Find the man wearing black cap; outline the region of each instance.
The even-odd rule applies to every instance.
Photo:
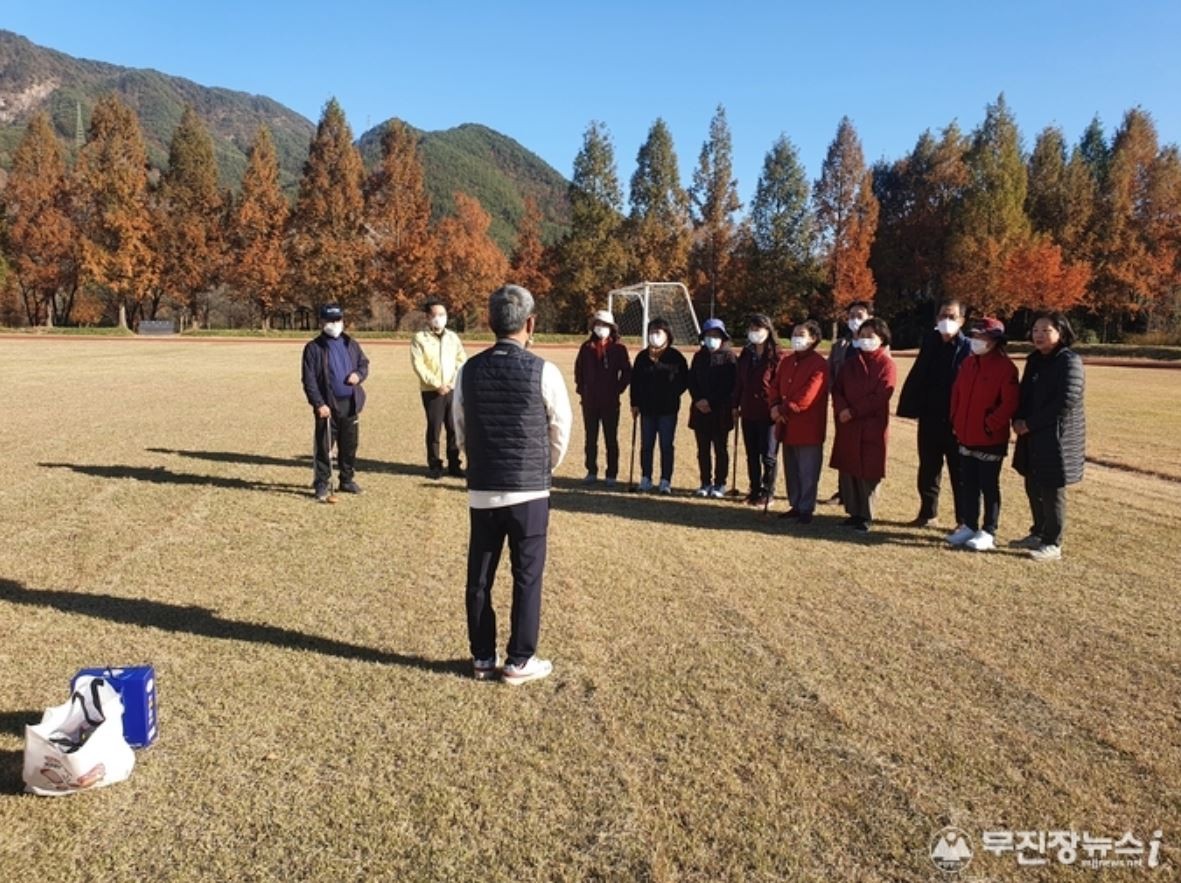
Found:
[[[323,332],[304,346],[302,361],[302,382],[306,397],[314,412],[315,430],[314,485],[317,502],[329,502],[331,498],[330,480],[331,476],[330,451],[332,438],[336,439],[340,477],[340,491],[359,495],[361,489],[354,480],[359,415],[365,403],[365,393],[362,384],[367,377],[369,362],[357,342],[343,332],[343,311],[337,304],[321,306],[319,313]]]

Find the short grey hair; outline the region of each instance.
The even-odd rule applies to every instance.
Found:
[[[501,287],[490,295],[488,307],[489,324],[492,331],[499,337],[506,337],[517,333],[523,329],[528,318],[534,314],[535,304],[532,294],[524,287],[509,284]]]

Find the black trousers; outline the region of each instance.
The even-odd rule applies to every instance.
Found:
[[[421,396],[427,420],[426,433],[426,449],[429,468],[436,469],[442,466],[439,449],[440,443],[440,430],[445,428],[448,466],[452,468],[458,468],[460,464],[460,455],[453,425],[452,410],[453,393],[442,395],[434,391],[422,391]]]
[[[959,520],[974,531],[980,529],[981,498],[983,498],[983,530],[995,536],[997,532],[1001,505],[1000,476],[1003,461],[985,461],[969,455],[960,455],[960,469]]]
[[[599,408],[583,404],[582,409],[585,428],[585,465],[587,472],[598,474],[598,440],[600,424],[602,429],[606,451],[606,478],[612,479],[618,477],[619,455],[618,429],[620,416],[620,410],[618,406],[612,409]]]
[[[1061,546],[1065,526],[1066,508],[1066,489],[1062,487],[1056,488],[1043,486],[1027,475],[1025,479],[1025,487],[1033,519],[1030,533],[1040,537],[1043,543],[1047,545]]]
[[[750,420],[743,418],[741,422],[750,491],[753,496],[769,496],[774,493],[777,469],[778,442],[775,436],[775,424],[769,420]]]
[[[314,442],[314,479],[317,486],[328,484],[331,472],[330,455],[332,441],[336,441],[339,479],[342,483],[353,480],[359,437],[359,420],[353,399],[337,402],[329,418],[315,417]]]
[[[725,485],[729,479],[730,459],[728,444],[729,436],[717,414],[699,414],[695,415],[695,426],[700,482],[702,486],[714,485],[719,486]]]
[[[493,583],[506,537],[509,545],[513,584],[510,636],[507,651],[507,663],[524,663],[535,653],[539,635],[543,573],[547,554],[547,536],[550,502],[549,497],[491,510],[470,508],[470,528],[466,604],[470,650],[474,659],[490,659],[496,655],[496,619],[492,601]]]
[[[919,463],[917,479],[917,487],[920,498],[920,508],[919,517],[930,520],[937,517],[943,467],[945,461],[949,473],[957,522],[962,522],[960,499],[960,475],[961,459],[955,437],[949,420],[932,417],[923,417],[918,420],[917,436]]]

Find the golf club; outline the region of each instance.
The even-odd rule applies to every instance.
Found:
[[[737,486],[737,474],[739,454],[740,424],[740,420],[735,419],[734,444],[734,453],[733,457],[731,487],[727,496],[741,496],[741,492]]]
[[[324,435],[325,451],[328,468],[328,481],[327,488],[328,494],[324,501],[329,504],[335,504],[337,501],[333,487],[332,447],[331,416],[324,418]]]
[[[629,461],[629,475],[628,488],[629,492],[634,492],[636,488],[634,481],[634,475],[637,427],[639,422],[637,416],[633,415]]]

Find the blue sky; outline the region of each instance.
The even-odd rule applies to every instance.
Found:
[[[70,54],[184,76],[204,84],[269,95],[314,120],[328,97],[338,96],[356,133],[395,114],[426,130],[482,122],[518,140],[568,176],[587,121],[600,118],[613,133],[624,194],[638,148],[654,118],[664,116],[673,133],[686,185],[716,104],[724,103],[733,133],[735,172],[744,201],[750,198],[766,152],[780,132],[789,135],[814,178],[842,114],[854,120],[869,161],[906,153],[925,128],[939,129],[954,119],[968,131],[982,118],[984,105],[1003,91],[1018,117],[1028,150],[1041,127],[1058,124],[1073,142],[1096,112],[1110,134],[1127,108],[1140,104],[1154,115],[1163,142],[1181,141],[1181,2],[1143,2],[959,2],[701,3],[549,2],[451,3],[309,2],[97,3],[6,0],[0,26]]]

